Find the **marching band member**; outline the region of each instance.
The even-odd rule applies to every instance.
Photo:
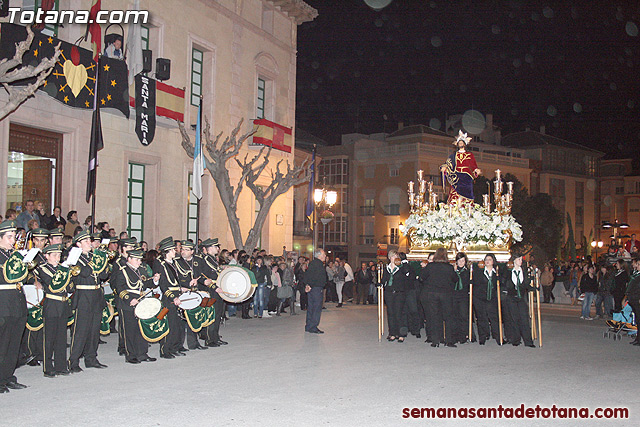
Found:
[[[217,286],[216,281],[221,270],[218,261],[218,255],[220,248],[217,238],[203,240],[202,245],[204,249],[203,264],[203,273],[206,278],[211,280],[208,285],[210,289],[211,297],[216,299],[214,304],[215,314],[215,321],[206,328],[206,340],[205,344],[209,347],[217,347],[228,343],[220,339],[219,330],[224,311],[224,301],[220,296],[222,290]]]
[[[184,341],[185,330],[184,325],[177,312],[177,307],[180,303],[179,296],[181,292],[178,273],[175,266],[176,246],[172,237],[167,237],[161,241],[159,246],[162,256],[156,259],[153,266],[153,272],[160,275],[158,284],[162,293],[162,300],[165,307],[169,309],[167,316],[169,324],[169,333],[160,345],[160,357],[167,359],[186,355],[180,350]]]
[[[498,275],[494,267],[497,263],[494,255],[490,253],[484,257],[484,268],[480,269],[476,267],[473,273],[473,284],[474,288],[473,297],[473,305],[477,323],[478,333],[478,341],[480,345],[484,345],[486,340],[492,336],[500,346],[499,322],[497,296],[497,285]]]
[[[73,238],[73,243],[83,251],[77,264],[80,268],[79,274],[74,277],[75,292],[73,298],[73,306],[76,310],[71,340],[71,347],[69,359],[69,370],[73,373],[83,372],[79,364],[79,359],[84,356],[86,368],[106,368],[107,366],[99,362],[97,358],[101,319],[105,302],[100,282],[108,278],[107,259],[106,254],[99,251],[91,252],[91,243],[90,234],[86,231],[82,231]]]
[[[67,322],[71,313],[67,298],[68,291],[72,288],[71,277],[68,267],[59,264],[62,251],[62,244],[53,244],[44,248],[43,252],[46,262],[38,267],[37,273],[43,288],[45,295],[43,302],[44,342],[43,346],[44,362],[44,376],[51,378],[57,375],[68,375],[69,371],[66,364],[67,358]]]
[[[24,354],[24,361],[31,366],[38,366],[43,360],[43,329],[40,324],[37,329],[28,326],[23,333],[23,338],[21,346]],[[31,247],[36,248],[40,250],[34,258],[33,263],[37,265],[42,265],[47,262],[42,252],[48,242],[49,231],[42,228],[36,228],[30,232],[31,240]],[[23,284],[34,284],[36,288],[41,289],[41,284],[35,271],[31,271]]]
[[[118,247],[120,255],[114,262],[112,270],[112,275],[126,265],[128,251],[133,250],[137,242],[137,238],[126,238],[118,240]],[[125,356],[125,341],[122,333],[123,329],[122,322],[122,316],[118,314],[118,355]],[[114,303],[118,308],[119,304],[119,298],[117,292],[114,292]]]
[[[523,256],[516,252],[512,257],[514,267],[512,269],[504,268],[501,277],[501,283],[503,287],[503,291],[506,292],[505,305],[507,309],[505,311],[506,317],[505,327],[508,339],[514,346],[518,346],[522,339],[527,347],[535,347],[532,337],[527,300],[528,291],[535,290],[527,268],[523,268]]]
[[[14,220],[6,220],[0,224],[0,355],[0,394],[12,390],[27,388],[22,384],[18,383],[14,374],[19,355],[21,338],[26,325],[27,313],[25,296],[21,290],[22,282],[27,276],[28,272],[27,268],[22,262],[22,255],[13,249],[16,241],[16,224]]]
[[[147,272],[141,265],[144,251],[135,249],[127,251],[127,260],[125,266],[114,273],[112,284],[114,291],[118,294],[120,303],[118,307],[119,314],[122,318],[123,334],[125,341],[125,357],[127,363],[136,364],[143,362],[153,362],[157,359],[148,356],[148,344],[140,331],[134,309],[146,289],[151,289],[155,287],[160,275],[156,274],[150,278],[146,276]]]
[[[196,290],[203,285],[205,279],[201,276],[201,272],[204,261],[198,256],[194,255],[195,246],[193,242],[188,240],[181,241],[181,257],[175,260],[176,267],[179,274],[181,287]],[[199,343],[197,333],[190,329],[185,320],[182,327],[186,329],[187,349],[197,349],[204,350],[208,348]]]

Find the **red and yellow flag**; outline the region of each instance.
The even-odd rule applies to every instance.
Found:
[[[257,144],[266,145],[278,150],[291,153],[293,144],[292,143],[292,129],[265,119],[257,119],[253,121],[254,127],[253,144]]]

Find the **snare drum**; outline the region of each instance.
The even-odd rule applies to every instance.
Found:
[[[29,284],[21,286],[26,298],[26,304],[27,308],[32,308],[40,304],[44,298],[44,291],[41,289],[37,289],[35,285]]]
[[[158,315],[162,309],[162,305],[161,301],[155,298],[144,298],[138,302],[138,303],[135,307],[134,312],[135,316],[139,319],[145,320],[149,319]]]
[[[181,301],[177,308],[178,313],[181,318],[186,319],[184,312],[186,310],[191,310],[200,306],[202,302],[203,298],[200,294],[201,293],[189,291],[182,294],[178,297]]]

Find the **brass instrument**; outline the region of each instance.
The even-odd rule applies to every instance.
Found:
[[[71,266],[69,270],[71,275],[74,276],[78,276],[81,270],[81,267],[76,265],[72,266]]]
[[[16,241],[14,245],[14,249],[17,250],[21,250],[25,249],[27,245],[27,241],[26,232],[22,232],[19,237],[16,238]]]
[[[98,249],[106,253],[108,258],[110,261],[114,259],[118,255],[117,251],[113,250],[108,250],[108,245],[104,244],[101,244]]]

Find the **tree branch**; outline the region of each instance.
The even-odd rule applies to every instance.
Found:
[[[2,120],[15,110],[30,97],[33,96],[38,89],[45,81],[53,69],[60,55],[60,43],[55,47],[54,54],[51,58],[43,58],[37,66],[22,66],[23,56],[29,49],[34,38],[34,34],[28,25],[27,30],[28,35],[27,39],[16,44],[16,51],[12,59],[3,59],[0,63],[0,82],[3,86],[9,95],[9,100],[0,110],[0,120]],[[9,84],[34,77],[36,77],[36,81],[25,86],[15,86]]]

